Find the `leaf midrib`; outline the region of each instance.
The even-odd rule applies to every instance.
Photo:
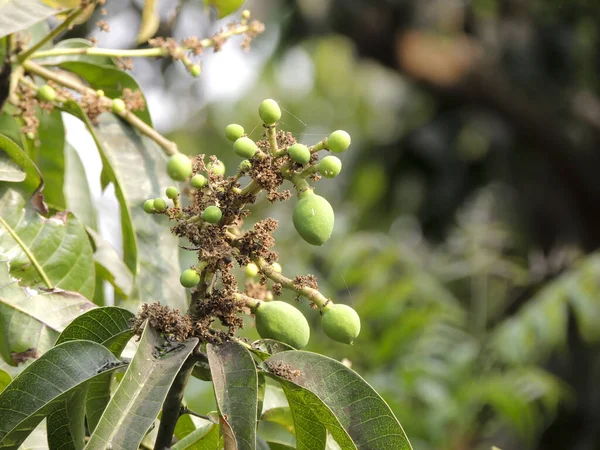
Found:
[[[38,272],[46,285],[49,289],[53,289],[53,286],[45,272],[35,257],[30,251],[29,249],[12,228],[1,216],[0,218],[0,223],[6,228],[8,232],[22,249]]]

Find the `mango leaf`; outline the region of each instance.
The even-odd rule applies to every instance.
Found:
[[[326,426],[340,446],[345,447],[344,437],[350,437],[357,449],[388,449],[407,450],[412,448],[400,424],[389,407],[371,386],[356,373],[339,362],[318,354],[302,351],[289,351],[276,354],[265,362],[272,372],[285,375],[289,379],[281,381],[294,416],[298,448],[300,448],[300,419],[304,427],[315,419]],[[323,418],[328,416],[327,410],[331,411],[343,430],[330,423],[325,423]],[[298,416],[299,410],[312,411],[312,415]],[[294,407],[302,404],[302,408]]]
[[[11,276],[9,262],[0,258],[0,354],[7,363],[15,365],[25,359],[36,357],[51,348],[60,333],[70,322],[82,313],[96,306],[77,293],[56,289],[38,292],[32,289],[19,286],[18,281]]]
[[[284,445],[290,448],[296,448],[296,441],[295,436],[284,427],[276,423],[267,421],[261,420],[258,427],[258,432],[261,437],[270,444],[275,444]]]
[[[74,215],[64,212],[58,213],[48,219],[36,213],[29,205],[25,206],[25,199],[15,191],[11,190],[0,198],[0,252],[6,255],[11,261],[11,274],[23,280],[22,284],[34,286],[42,282],[49,288],[57,288],[80,293],[87,298],[93,298],[95,283],[95,271],[93,263],[91,245],[83,226]]]
[[[133,334],[130,324],[133,314],[125,309],[114,307],[102,307],[91,310],[75,319],[66,327],[57,340],[57,345],[72,340],[89,340],[101,344],[109,349],[118,358]],[[104,410],[110,399],[110,389],[112,373],[98,377],[89,384],[86,400],[85,409],[90,430],[94,430]]]
[[[10,383],[12,379],[12,378],[9,373],[5,371],[0,369],[0,392],[2,392]]]
[[[182,343],[169,343],[155,330],[146,324],[137,350],[119,386],[111,399],[85,448],[89,450],[112,448],[113,450],[137,449],[144,436],[158,415],[168,391],[181,366],[197,344],[198,340],[194,338]]]
[[[124,263],[116,251],[111,244],[102,238],[100,234],[88,228],[88,233],[92,239],[95,248],[94,255],[94,259],[96,266],[96,272],[102,279],[107,281],[114,287],[116,292],[122,297],[127,298],[131,294],[134,283],[134,277],[129,269]]]
[[[28,194],[32,194],[43,187],[42,177],[40,171],[26,153],[13,140],[0,133],[0,181],[15,183],[20,183],[19,189]]]
[[[37,115],[40,121],[37,138],[34,145],[32,146],[33,152],[32,158],[42,175],[44,182],[44,188],[43,192],[45,201],[50,205],[56,209],[65,209],[66,205],[63,189],[65,173],[65,155],[64,151],[65,143],[65,134],[63,122],[60,110],[55,109],[50,113],[43,111],[38,111]]]
[[[220,420],[222,425],[226,448],[241,450],[254,450],[256,445],[257,395],[257,373],[253,358],[247,350],[236,342],[229,342],[219,345],[208,345],[207,350],[217,403],[220,413]]]
[[[115,65],[112,58],[102,55],[74,54],[67,54],[65,55],[60,55],[44,57],[37,60],[38,63],[44,65],[59,65],[64,62],[71,61],[80,61],[104,65]],[[92,44],[89,40],[80,38],[72,38],[60,41],[52,48],[56,50],[75,49],[82,49],[93,48]]]
[[[85,170],[78,153],[70,144],[65,143],[64,155],[65,157],[64,191],[66,202],[66,208],[77,216],[84,226],[97,230],[97,216],[86,175]]]
[[[0,5],[0,37],[25,29],[66,9],[62,7],[56,8],[49,6],[39,0],[4,0]]]
[[[231,14],[241,7],[245,0],[206,0],[207,4],[212,6],[217,10],[217,14],[219,19],[223,18]]]
[[[294,348],[284,343],[271,339],[262,339],[254,342],[251,345],[253,353],[263,360],[267,359],[272,355],[284,351],[295,350]]]
[[[43,419],[64,407],[64,403],[74,392],[84,389],[86,384],[95,377],[107,370],[115,370],[123,365],[108,349],[99,344],[87,341],[72,341],[53,348],[25,369],[0,395],[0,448],[16,449]]]
[[[127,88],[133,91],[138,91],[142,92],[136,80],[130,75],[122,70],[111,65],[102,65],[85,61],[66,61],[59,64],[62,69],[69,71],[78,75],[88,83],[93,88],[99,90],[103,90],[106,96],[112,98],[116,98],[121,97],[123,90]],[[133,111],[134,114],[149,125],[153,126],[147,105],[143,110]],[[145,100],[142,93],[142,98]]]
[[[133,238],[138,254],[137,265],[132,269],[131,264],[127,264],[136,275],[135,291],[130,295],[143,301],[158,301],[183,311],[187,308],[186,292],[179,282],[180,270],[178,258],[178,238],[171,234],[164,218],[146,214],[142,207],[144,200],[164,195],[165,187],[174,184],[166,173],[166,158],[158,145],[148,138],[142,137],[130,127],[111,114],[105,114],[99,117],[99,122],[95,130],[98,141],[106,156],[106,164],[110,169],[115,187],[122,211],[127,210],[131,218],[134,234]],[[127,249],[128,236],[124,233],[123,239]]]
[[[197,429],[180,440],[170,448],[173,450],[217,450],[219,447],[219,426],[215,424],[210,423]]]
[[[18,450],[48,450],[48,438],[46,430],[46,420],[42,420],[42,421],[31,433],[20,446]]]

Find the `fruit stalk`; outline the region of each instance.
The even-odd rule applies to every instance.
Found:
[[[302,295],[317,305],[321,310],[330,301],[317,290],[307,286],[297,286],[292,279],[286,277],[282,274],[277,272],[262,258],[254,258],[253,260],[263,274],[273,281],[280,284],[287,289],[292,290]]]

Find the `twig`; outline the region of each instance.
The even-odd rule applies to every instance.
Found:
[[[62,23],[57,26],[38,42],[34,45],[28,49],[16,56],[19,61],[23,61],[28,58],[40,48],[60,34],[63,31],[68,28],[73,21],[83,12],[84,8],[80,7],[71,12]]]

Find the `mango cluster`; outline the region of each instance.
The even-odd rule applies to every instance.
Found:
[[[342,161],[332,153],[320,159],[319,152],[343,153],[351,144],[350,134],[338,129],[316,144],[308,145],[296,141],[291,134],[276,130],[283,112],[275,100],[268,99],[259,104],[258,113],[263,123],[264,135],[262,140],[256,141],[249,136],[242,125],[230,124],[225,129],[225,136],[232,144],[232,151],[243,159],[233,176],[227,177],[224,164],[213,156],[208,164],[204,164],[204,155],[191,158],[179,152],[169,157],[167,164],[167,173],[174,181],[187,183],[181,190],[173,185],[165,190],[166,201],[163,197],[147,200],[142,206],[147,214],[164,214],[179,224],[172,228],[179,235],[187,238],[200,249],[205,246],[220,249],[221,254],[199,253],[198,263],[182,272],[180,279],[182,286],[192,289],[192,302],[202,302],[206,298],[214,299],[215,278],[220,272],[223,283],[227,280],[228,288],[223,290],[223,302],[234,302],[239,313],[250,311],[254,314],[257,331],[262,338],[278,340],[295,348],[304,348],[310,339],[310,326],[301,311],[286,302],[273,299],[283,287],[309,299],[320,311],[323,330],[329,338],[350,345],[360,333],[360,318],[350,306],[334,303],[319,292],[315,282],[303,284],[285,277],[274,253],[269,250],[246,244],[252,230],[244,231],[242,227],[244,218],[248,215],[247,206],[255,201],[261,191],[266,191],[269,199],[285,200],[291,196],[278,191],[278,186],[287,181],[296,192],[296,202],[292,216],[294,227],[302,239],[311,245],[322,246],[331,238],[335,222],[334,211],[327,199],[315,193],[313,184],[322,177],[333,178],[341,173]],[[228,267],[234,259],[242,267],[247,280],[260,280],[257,284],[265,286],[264,295],[253,297],[255,291],[242,291],[232,285]],[[231,324],[231,319],[223,319],[222,312],[214,315]],[[241,181],[249,178],[247,186],[241,186]],[[223,241],[215,247],[215,236]],[[273,292],[268,289],[268,283],[273,283]],[[272,240],[262,238],[259,242]],[[187,199],[190,205],[182,204]]]

